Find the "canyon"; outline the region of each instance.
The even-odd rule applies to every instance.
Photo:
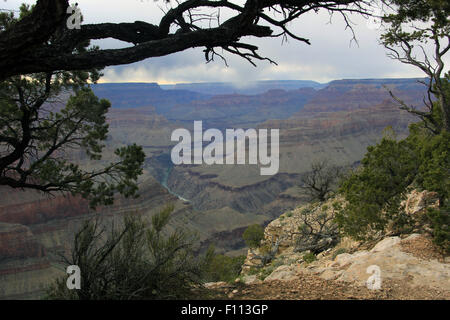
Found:
[[[168,85],[146,84],[96,84],[93,88],[97,96],[111,100],[112,107],[108,114],[109,134],[104,154],[106,160],[112,158],[114,147],[132,143],[142,145],[146,154],[144,173],[140,180],[140,197],[134,200],[118,198],[112,206],[89,209],[88,203],[81,198],[58,194],[49,197],[35,192],[0,187],[0,299],[23,298],[41,298],[48,283],[64,273],[59,257],[70,252],[74,235],[84,220],[100,215],[106,223],[117,221],[126,212],[135,212],[149,217],[171,202],[175,207],[170,224],[171,228],[183,228],[197,233],[200,241],[199,252],[204,250],[213,243],[218,251],[233,255],[247,252],[241,236],[247,226],[255,223],[266,225],[284,212],[308,201],[299,187],[302,175],[306,173],[315,160],[328,159],[334,164],[345,167],[357,164],[369,146],[380,140],[386,127],[391,127],[400,139],[405,136],[409,124],[417,120],[394,104],[386,88],[391,90],[409,105],[420,107],[425,88],[414,79],[371,79],[365,80],[338,80],[325,84],[303,81],[259,82],[243,88],[221,83]],[[176,143],[170,139],[174,129],[185,128],[192,131],[193,120],[202,120],[205,128],[279,129],[280,168],[274,176],[261,176],[259,165],[208,165],[204,164],[174,165],[170,160],[170,151]],[[73,155],[75,160],[89,167],[88,159],[81,153]]]

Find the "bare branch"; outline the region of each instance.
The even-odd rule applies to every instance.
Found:
[[[248,36],[261,37],[286,36],[310,44],[309,40],[291,32],[286,25],[307,12],[323,9],[331,13],[338,12],[342,15],[348,27],[353,31],[347,13],[370,14],[367,7],[371,1],[357,0],[330,0],[322,1],[300,0],[279,1],[273,0],[247,0],[243,6],[224,0],[190,0],[180,3],[167,11],[157,25],[141,21],[130,23],[106,23],[82,25],[81,30],[68,30],[61,21],[65,16],[46,16],[53,29],[48,27],[46,32],[41,32],[40,45],[31,49],[28,43],[16,47],[0,46],[0,71],[0,80],[14,75],[63,70],[83,70],[114,65],[128,64],[149,58],[162,56],[196,47],[205,47],[209,52],[213,48],[219,48],[241,57],[252,63],[252,59],[273,61],[262,56],[254,50],[244,53],[238,49],[243,49],[241,38]],[[106,38],[112,38],[134,44],[133,46],[120,49],[99,50],[87,52],[78,52],[74,50],[78,44],[86,41]],[[37,5],[47,8],[59,2],[58,12],[65,11],[68,5],[67,1],[61,2],[54,0],[39,0]],[[226,8],[235,13],[232,17],[220,23],[220,8]],[[195,9],[216,8],[218,12],[216,17],[212,14],[194,13]],[[0,32],[0,44],[5,43],[15,31]],[[269,17],[264,11],[272,10],[282,15],[281,19]],[[202,22],[209,18],[210,26],[206,28]],[[281,29],[281,33],[274,34],[272,27]],[[213,20],[218,21],[216,26],[210,25]],[[264,21],[270,25],[262,25],[259,21]],[[171,34],[172,26],[177,29]],[[240,42],[238,48],[233,45]],[[36,13],[43,11],[35,9]],[[54,41],[49,41],[52,36]]]

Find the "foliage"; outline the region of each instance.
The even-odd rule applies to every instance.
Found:
[[[359,169],[354,172],[342,183],[340,190],[348,202],[347,206],[336,213],[336,221],[344,233],[358,239],[364,239],[370,236],[370,231],[383,231],[389,220],[401,220],[400,202],[404,199],[408,187],[414,180],[417,174],[419,165],[417,155],[409,142],[405,140],[399,142],[389,137],[385,137],[377,145],[368,147],[368,151],[362,161]]]
[[[344,233],[357,239],[367,239],[373,231],[384,232],[389,222],[391,228],[399,233],[406,231],[410,231],[413,224],[412,218],[406,215],[400,204],[412,186],[418,188],[436,192],[439,197],[439,208],[431,210],[428,215],[434,228],[435,241],[445,247],[449,240],[448,225],[448,210],[450,178],[450,134],[444,131],[436,136],[425,128],[422,122],[410,126],[410,134],[405,140],[397,141],[389,137],[385,137],[375,146],[369,147],[359,169],[351,175],[342,184],[340,190],[349,203],[336,214],[336,221]]]
[[[440,201],[443,202],[450,198],[450,132],[444,132],[439,135],[432,136],[423,142],[419,150],[420,165],[417,179],[419,184],[425,189],[437,192],[440,197]]]
[[[270,262],[274,262],[273,261],[275,257],[278,252],[278,249],[281,242],[285,237],[286,236],[277,237],[273,237],[272,235],[272,238],[269,243],[267,240],[263,245],[258,248],[259,254],[260,255],[254,255],[253,257],[254,259],[258,259],[262,262],[258,265],[259,268],[263,267]]]
[[[342,185],[341,190],[349,204],[337,214],[337,220],[343,232],[358,239],[367,237],[371,231],[384,231],[389,222],[398,233],[412,228],[412,220],[404,214],[400,204],[410,186],[437,192],[439,199],[439,209],[428,209],[428,216],[434,228],[434,241],[446,248],[449,240],[448,225],[448,207],[450,184],[450,74],[446,70],[445,59],[450,49],[450,3],[445,0],[392,0],[396,12],[384,16],[387,28],[381,38],[382,43],[389,51],[389,57],[419,69],[428,77],[425,81],[421,81],[427,88],[427,97],[423,99],[424,106],[420,110],[408,105],[390,92],[392,97],[398,102],[401,108],[419,117],[421,121],[410,126],[410,135],[406,139],[399,141],[386,137],[377,145],[369,148],[360,169],[349,177]],[[426,50],[425,47],[431,48],[431,52]]]
[[[316,255],[314,253],[310,252],[306,253],[303,257],[303,259],[306,263],[310,263],[316,260],[317,260]]]
[[[35,189],[46,193],[67,192],[89,199],[92,207],[101,204],[112,204],[116,192],[128,197],[137,196],[137,180],[142,171],[142,166],[145,156],[141,147],[136,145],[123,146],[113,151],[117,161],[109,163],[101,159],[108,133],[108,125],[106,121],[106,115],[111,105],[107,100],[97,98],[90,88],[90,83],[95,83],[101,76],[99,68],[81,71],[59,71],[15,76],[7,78],[0,82],[0,185],[6,185],[15,188],[24,188]],[[6,29],[19,22],[13,14],[0,12],[0,30]],[[84,53],[95,52],[98,48],[89,46],[89,41],[83,41],[71,49],[75,53]],[[74,160],[87,158],[91,167],[97,169],[89,169]],[[30,7],[22,5],[20,19],[30,14]],[[57,41],[56,35],[49,40],[49,44]]]
[[[271,267],[272,265],[274,269],[275,269],[285,264],[284,261],[284,260],[283,256],[281,256],[277,259],[276,259],[271,262]]]
[[[444,130],[450,131],[450,97],[448,89],[450,76],[445,66],[446,55],[450,52],[450,3],[446,0],[391,0],[395,9],[395,13],[387,14],[383,19],[387,26],[386,30],[381,38],[382,43],[389,51],[388,56],[405,64],[410,65],[422,71],[428,78],[421,83],[427,86],[428,95],[424,102],[426,109],[419,110],[407,105],[402,101],[391,94],[400,104],[400,108],[419,116],[429,130],[436,134],[440,133]],[[437,121],[434,117],[439,114],[441,121]]]
[[[431,208],[427,209],[427,214],[430,219],[432,223],[433,233],[433,240],[435,244],[439,246],[448,254],[450,254],[450,205],[448,201],[445,206],[439,209]]]
[[[214,254],[211,260],[208,264],[206,268],[205,281],[214,282],[223,281],[227,282],[231,282],[238,278],[240,273],[242,269],[242,266],[247,256],[243,255],[232,257],[221,254]]]
[[[249,275],[255,275],[259,274],[260,270],[258,267],[252,266],[251,266],[247,273]]]
[[[266,255],[270,254],[271,250],[271,245],[267,243],[263,245],[258,248],[261,255]]]
[[[85,222],[75,237],[71,257],[65,259],[66,265],[77,265],[81,271],[81,290],[67,290],[65,277],[57,280],[48,290],[48,299],[61,299],[100,300],[111,299],[115,300],[144,299],[179,299],[192,297],[192,286],[201,284],[205,265],[207,259],[194,257],[194,246],[196,239],[193,235],[178,229],[170,233],[164,231],[170,218],[173,207],[169,206],[151,218],[151,223],[147,223],[141,216],[133,215],[124,216],[123,225],[119,227],[112,225],[109,230],[100,224],[98,219]]]
[[[450,251],[450,232],[449,228],[450,222],[450,133],[445,131],[439,135],[430,137],[420,150],[421,165],[419,169],[418,182],[424,188],[438,193],[440,206],[436,209],[432,208],[428,209],[427,214],[430,219],[433,230],[434,243],[442,247],[448,254]]]
[[[261,269],[259,273],[258,278],[259,280],[263,281],[275,270],[275,266],[271,264]]]
[[[330,164],[325,160],[321,161],[316,161],[311,164],[311,170],[305,174],[302,178],[301,182],[302,182],[301,188],[310,196],[311,200],[325,201],[329,196],[333,190],[341,176],[341,171],[339,167]]]
[[[253,249],[257,248],[260,244],[264,237],[264,230],[262,226],[257,224],[252,224],[254,225],[251,225],[245,230],[243,234],[243,238],[246,244],[249,248]]]
[[[333,253],[332,260],[335,260],[336,257],[341,254],[346,253],[347,253],[347,249],[343,248],[340,248],[338,249]]]
[[[300,225],[296,234],[295,252],[301,252],[309,250],[314,253],[318,253],[327,249],[335,245],[338,241],[339,234],[337,225],[335,221],[335,210],[325,211],[329,208],[326,204],[321,207],[317,207],[316,210],[309,210],[305,208],[300,211],[299,219],[302,224]]]

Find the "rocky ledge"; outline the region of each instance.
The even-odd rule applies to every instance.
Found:
[[[309,251],[298,250],[298,244],[295,240],[299,228],[304,222],[304,212],[315,215],[320,214],[327,216],[333,215],[333,204],[343,200],[334,198],[325,203],[303,206],[284,214],[266,226],[264,239],[261,247],[255,250],[249,250],[240,279],[235,280],[241,285],[239,296],[230,291],[233,298],[260,298],[315,299],[321,297],[320,293],[311,291],[322,289],[322,298],[393,299],[450,299],[450,257],[442,253],[433,243],[430,234],[417,232],[426,229],[426,225],[415,229],[413,234],[394,236],[387,234],[369,242],[358,242],[344,237],[315,256]],[[420,215],[426,207],[437,205],[434,194],[426,191],[412,191],[404,202],[407,214]],[[273,253],[268,261],[262,261],[263,251],[267,251],[267,244],[272,244]],[[333,297],[323,291],[322,286],[335,289]],[[374,274],[379,278],[379,288],[373,286]],[[257,294],[258,290],[262,292],[267,288],[267,296]],[[308,294],[299,290],[308,290]]]

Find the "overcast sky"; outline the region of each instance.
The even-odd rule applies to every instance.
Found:
[[[352,34],[349,30],[345,30],[343,19],[337,15],[330,20],[327,11],[302,16],[290,25],[290,29],[299,35],[310,39],[312,44],[308,45],[294,40],[282,44],[281,38],[271,39],[251,39],[251,43],[260,46],[260,54],[271,58],[277,62],[278,67],[265,61],[258,61],[256,68],[240,58],[227,55],[229,67],[226,67],[220,59],[206,65],[201,47],[159,58],[153,58],[129,65],[106,68],[101,82],[157,82],[161,84],[185,82],[222,81],[244,82],[254,80],[314,80],[320,82],[326,82],[337,79],[354,78],[424,77],[421,72],[410,66],[403,65],[386,57],[386,50],[377,42],[381,31],[368,27],[367,20],[358,16],[352,16],[358,44],[351,42]],[[165,8],[164,1],[142,0],[77,0],[84,17],[84,23],[115,22],[131,22],[139,20],[157,24],[162,14],[161,7]],[[21,3],[35,3],[35,1],[13,0],[0,0],[0,8],[17,9]],[[117,42],[106,39],[97,43],[104,48],[112,48],[122,46]]]

